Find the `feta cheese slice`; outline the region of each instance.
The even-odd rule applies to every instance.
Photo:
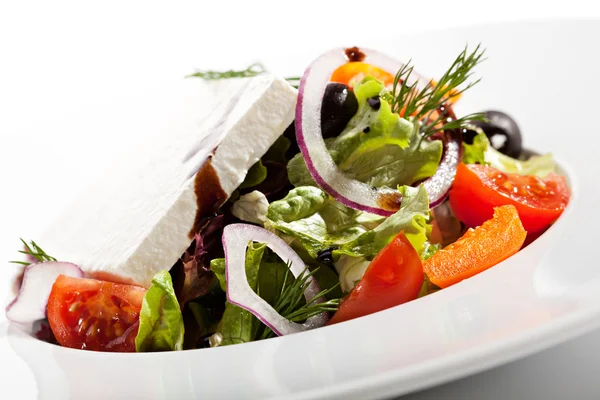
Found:
[[[117,169],[108,174],[80,198],[56,221],[39,241],[47,252],[60,260],[69,261],[79,265],[87,276],[150,287],[152,276],[161,270],[170,269],[191,243],[190,235],[198,208],[194,182],[196,174],[212,155],[211,162],[224,193],[228,196],[242,183],[249,168],[258,160],[293,121],[297,95],[297,91],[281,78],[265,75],[242,80],[236,91],[204,119],[199,126],[172,135],[166,146],[157,144],[152,151],[132,155],[131,168]],[[211,187],[201,188],[197,190],[217,190]]]

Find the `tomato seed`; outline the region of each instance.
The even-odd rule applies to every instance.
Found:
[[[87,329],[88,325],[88,320],[81,317],[78,321],[77,326],[78,324],[78,330],[77,330],[79,335],[82,335],[85,330]]]
[[[74,301],[69,307],[69,312],[73,313],[77,311],[81,306],[83,303],[80,301]]]
[[[122,327],[120,323],[118,322],[113,325],[113,329],[114,331],[115,337],[119,337],[123,335],[124,332]]]

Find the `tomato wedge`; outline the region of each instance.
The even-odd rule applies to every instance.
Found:
[[[524,243],[527,234],[522,225],[516,208],[511,205],[505,205],[494,209],[492,218],[475,229],[471,228],[460,238],[455,242],[440,250],[422,264],[424,269],[431,282],[440,287],[445,288],[477,274],[495,265],[518,252]]]
[[[354,288],[342,301],[338,310],[328,324],[333,324],[349,320],[377,312],[416,299],[422,286],[424,277],[422,263],[418,254],[406,237],[401,231],[373,260],[369,265],[363,277]]]
[[[51,329],[59,343],[63,346],[74,348],[101,351],[124,352],[135,352],[135,339],[139,325],[139,315],[146,290],[137,286],[113,283],[91,279],[75,278],[60,275],[54,283],[48,300],[47,313]]]
[[[475,164],[467,165],[461,163],[458,167],[454,183],[450,193],[450,204],[457,218],[470,227],[476,227],[492,217],[494,207],[511,204],[515,206],[525,230],[532,234],[541,232],[557,219],[568,204],[570,196],[568,187],[564,177],[556,174],[550,174],[543,179],[536,176],[505,173],[489,166]]]

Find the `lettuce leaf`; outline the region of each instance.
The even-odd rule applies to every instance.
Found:
[[[485,160],[485,153],[489,146],[490,147],[487,137],[484,133],[478,133],[474,138],[472,144],[468,144],[463,141],[463,152],[462,161],[466,164],[476,164],[476,163],[484,165],[488,164]]]
[[[551,153],[539,156],[533,156],[524,161],[512,158],[503,154],[490,145],[487,137],[484,133],[480,133],[475,136],[473,145],[464,144],[463,162],[469,164],[476,163],[488,165],[507,173],[515,173],[523,175],[535,175],[542,178],[556,170],[556,165]]]
[[[429,223],[431,219],[429,207],[429,199],[426,190],[422,184],[417,188],[405,186],[399,189],[403,196],[401,207],[398,211],[372,230],[365,232],[351,241],[343,245],[336,253],[359,257],[365,257],[369,258],[374,256],[380,251],[402,230],[418,253],[422,253],[431,231],[432,227]]]
[[[161,271],[153,277],[151,286],[146,293],[144,297],[140,314],[140,321],[139,330],[135,340],[136,348],[136,352],[164,351],[181,350],[183,346],[184,334],[184,325],[181,310],[175,294],[170,275],[168,271]]]
[[[434,174],[440,161],[442,153],[442,142],[421,140],[418,121],[414,123],[391,112],[390,106],[384,98],[387,92],[382,83],[372,78],[368,77],[355,87],[355,94],[359,103],[358,111],[341,134],[337,138],[327,139],[325,143],[333,159],[340,169],[348,176],[375,187],[387,186],[393,188],[404,185],[409,185],[415,182],[429,177]],[[297,154],[288,164],[288,174],[290,182],[295,186],[314,185],[301,154]],[[379,96],[380,106],[377,111],[368,104],[368,99]]]
[[[221,321],[217,330],[222,336],[222,340],[220,345],[229,345],[250,342],[255,340],[260,325],[260,321],[250,312],[228,302],[226,302],[225,310]],[[253,290],[257,290],[259,269],[266,245],[262,244],[250,243],[246,253],[246,262],[245,266],[248,283]],[[225,289],[226,285],[225,278],[225,259],[220,259],[221,261],[211,260],[211,268],[219,280],[222,288]]]
[[[430,220],[429,201],[426,189],[422,185],[417,188],[403,187],[399,189],[404,197],[400,210],[386,219],[375,216],[346,207],[318,188],[310,186],[295,188],[284,199],[271,203],[267,215],[267,225],[281,234],[298,241],[310,256],[315,259],[322,250],[333,248],[336,255],[344,254],[356,257],[373,257],[402,230],[418,252],[422,252],[431,230]]]
[[[267,175],[267,168],[263,165],[262,160],[260,160],[250,167],[244,180],[239,186],[239,189],[241,189],[253,187],[261,183],[266,179]]]
[[[278,300],[285,287],[293,285],[296,280],[289,272],[288,266],[273,252],[263,244],[253,244],[249,246],[246,256],[246,271],[249,283],[253,290],[272,306],[275,307]],[[222,338],[220,345],[228,345],[248,342],[266,337],[266,327],[261,325],[260,321],[249,312],[226,302],[225,311],[217,329]],[[314,276],[317,280],[322,290],[329,289],[337,284],[337,275],[326,266],[320,265]],[[223,289],[226,289],[225,261],[223,258],[211,260],[211,268],[216,275]],[[334,298],[342,297],[342,293],[334,290],[328,294]],[[305,304],[303,299],[288,311],[292,312]]]
[[[268,225],[282,233],[300,241],[301,245],[305,248],[312,258],[316,258],[319,252],[334,246],[339,246],[356,238],[368,230],[356,220],[361,212],[344,206],[319,188],[311,186],[293,188],[285,198],[271,203],[267,213]]]
[[[507,173],[516,173],[522,175],[534,175],[543,178],[552,172],[556,172],[556,167],[555,162],[551,153],[539,156],[533,156],[525,161],[518,160],[507,156],[498,151],[491,146],[490,145],[485,153],[485,161],[491,166]]]
[[[404,231],[407,238],[423,259],[430,257],[439,247],[429,244],[428,238],[431,232],[429,204],[428,197],[425,189],[422,185],[418,188],[406,187],[399,188],[404,197],[400,210],[388,218],[382,223],[373,229],[364,233],[352,241],[345,244],[339,249],[334,251],[335,256],[339,256],[335,262],[335,266],[338,272],[342,290],[347,293],[351,291],[363,276],[372,258],[382,250],[400,231]]]

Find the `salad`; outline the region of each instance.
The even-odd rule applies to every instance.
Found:
[[[241,87],[220,109],[225,118],[236,118],[233,124],[221,119],[212,124],[207,135],[185,159],[200,159],[190,176],[164,167],[190,190],[167,186],[135,202],[124,202],[116,220],[146,204],[164,204],[159,212],[143,213],[152,229],[134,231],[142,245],[128,243],[106,263],[102,257],[108,246],[88,241],[79,246],[70,239],[49,243],[22,240],[23,270],[15,283],[16,297],[5,309],[11,322],[29,324],[40,320],[38,338],[75,349],[118,352],[168,351],[232,345],[300,332],[355,319],[429,295],[493,267],[536,239],[558,219],[569,202],[570,193],[566,178],[558,173],[552,154],[536,155],[524,150],[518,124],[505,112],[489,111],[461,116],[454,113],[454,106],[477,82],[473,72],[484,59],[484,50],[478,45],[474,50],[464,49],[437,80],[424,79],[413,67],[373,50],[354,47],[327,51],[309,65],[301,78],[272,78],[258,63],[243,71],[200,71],[190,76],[207,80],[240,79]],[[105,222],[97,218],[93,230],[102,230]],[[189,192],[193,201],[178,200]],[[248,105],[242,113],[240,104],[247,100]]]

